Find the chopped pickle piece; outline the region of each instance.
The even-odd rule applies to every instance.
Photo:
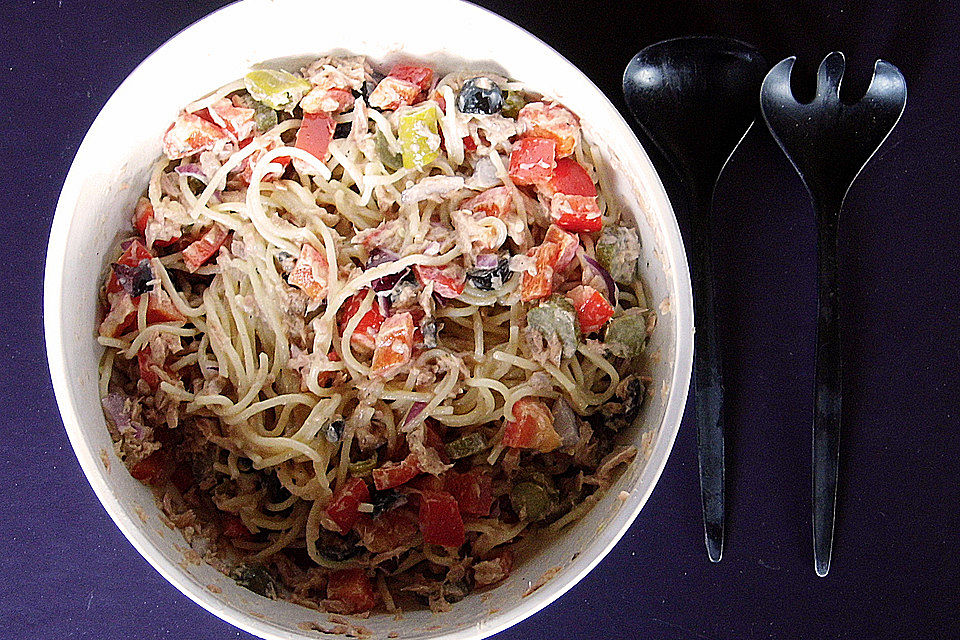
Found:
[[[273,109],[291,111],[299,102],[305,93],[311,89],[311,84],[306,80],[289,72],[283,70],[259,69],[247,73],[244,78],[245,87],[253,98]]]
[[[369,458],[365,460],[353,462],[349,464],[349,471],[352,476],[358,477],[370,474],[377,465],[378,459],[376,452]]]
[[[581,335],[576,319],[576,310],[571,302],[563,296],[553,295],[528,312],[527,319],[528,326],[539,330],[547,338],[555,334],[559,339],[563,350],[563,357],[572,357],[576,351]]]
[[[639,309],[633,308],[613,317],[607,325],[604,343],[608,350],[617,357],[632,358],[638,357],[644,350],[647,333],[646,328],[646,319]]]
[[[398,135],[401,146],[404,167],[408,169],[420,169],[435,160],[439,154],[440,140],[438,129],[437,108],[431,104],[427,104],[404,113],[399,120]]]
[[[640,242],[636,231],[632,228],[616,227],[605,229],[596,244],[596,253],[598,262],[606,269],[617,283],[629,285],[639,278],[639,266],[641,251]]]
[[[516,119],[521,109],[527,104],[521,92],[515,91],[508,91],[505,97],[501,111],[502,116]]]
[[[450,459],[461,459],[478,453],[486,448],[487,444],[483,435],[479,432],[474,432],[451,442],[446,445],[446,451]]]
[[[400,169],[403,165],[403,157],[399,154],[392,151],[383,133],[378,131],[375,138],[376,151],[382,163],[386,169],[393,171]]]
[[[546,487],[539,483],[531,481],[525,481],[517,484],[510,490],[510,499],[512,508],[522,520],[535,521],[541,520],[551,511],[552,501],[550,493]]]

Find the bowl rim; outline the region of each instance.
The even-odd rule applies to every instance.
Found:
[[[59,411],[71,445],[87,480],[110,517],[141,556],[176,589],[207,611],[235,627],[269,640],[290,640],[290,630],[222,602],[174,563],[170,562],[141,531],[142,527],[131,519],[106,481],[104,472],[83,436],[78,412],[71,395],[65,364],[66,345],[61,327],[62,312],[63,266],[69,231],[83,176],[82,165],[94,138],[111,107],[132,77],[140,75],[153,59],[174,47],[184,35],[201,24],[248,5],[255,5],[265,0],[236,0],[206,15],[177,32],[140,62],[113,92],[87,131],[72,161],[58,200],[48,242],[44,276],[43,320],[48,365]],[[632,493],[627,501],[602,533],[588,545],[591,560],[561,580],[552,580],[508,610],[494,614],[492,623],[450,631],[438,637],[461,640],[484,638],[509,628],[540,611],[571,589],[605,557],[629,529],[658,483],[679,430],[690,383],[693,358],[693,316],[692,291],[687,261],[675,213],[657,172],[644,148],[620,112],[603,92],[578,68],[552,47],[518,25],[492,11],[463,0],[418,0],[419,4],[439,7],[459,5],[462,10],[481,12],[498,21],[503,28],[549,52],[558,65],[577,76],[608,105],[615,122],[630,138],[640,160],[652,168],[653,183],[666,207],[660,223],[665,233],[663,241],[672,268],[668,276],[676,325],[676,340],[673,371],[657,440],[644,469],[652,471],[652,479],[641,492]]]

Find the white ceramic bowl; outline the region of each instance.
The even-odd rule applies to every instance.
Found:
[[[216,88],[243,75],[253,64],[272,61],[292,69],[321,53],[345,50],[385,61],[405,56],[428,61],[443,71],[464,65],[500,70],[559,100],[580,115],[593,140],[599,142],[614,173],[617,196],[626,213],[636,216],[643,243],[650,303],[660,316],[649,349],[654,388],[636,428],[626,434],[642,446],[642,453],[594,509],[492,591],[469,596],[448,613],[409,612],[399,621],[385,614],[359,622],[379,639],[397,631],[403,639],[483,638],[521,621],[559,597],[599,562],[630,526],[652,491],[665,464],[680,423],[692,364],[693,312],[688,270],[675,217],[653,166],[620,114],[587,77],[552,49],[512,23],[475,6],[454,0],[354,0],[334,3],[323,0],[245,0],[219,10],[176,35],[137,67],[109,100],[86,135],[65,182],[54,219],[46,262],[44,311],[46,343],[52,379],[65,427],[85,474],[107,511],[132,544],[162,575],[192,600],[231,624],[267,639],[316,638],[321,634],[306,630],[311,623],[330,628],[327,616],[289,603],[267,600],[241,588],[208,565],[185,562],[183,536],[163,525],[149,490],[132,478],[114,454],[101,410],[97,387],[97,369],[102,350],[96,342],[97,294],[109,250],[128,225],[133,205],[148,181],[149,166],[160,154],[159,138],[182,106]]]

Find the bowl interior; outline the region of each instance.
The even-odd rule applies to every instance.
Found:
[[[466,67],[503,72],[564,103],[581,117],[591,139],[601,147],[616,194],[613,200],[637,220],[643,244],[649,302],[659,315],[649,350],[649,372],[655,381],[638,424],[624,436],[636,442],[643,452],[591,512],[519,567],[505,583],[490,591],[469,596],[448,613],[406,612],[401,621],[388,614],[355,621],[379,638],[396,631],[404,638],[482,638],[510,625],[550,603],[583,576],[622,535],[649,496],[670,451],[680,419],[692,362],[692,307],[687,268],[676,222],[654,168],[619,113],[585,76],[546,45],[514,25],[476,6],[449,0],[410,1],[356,0],[347,4],[304,0],[246,0],[226,7],[181,32],[141,64],[113,95],[86,136],[64,185],[51,234],[45,281],[45,324],[51,374],[66,428],[86,475],[108,512],[142,555],[183,593],[228,622],[266,638],[317,637],[334,626],[329,616],[285,602],[270,601],[241,588],[192,554],[180,533],[163,525],[150,491],[130,477],[114,454],[99,403],[97,371],[102,349],[96,344],[97,294],[109,253],[117,238],[126,232],[134,203],[147,183],[150,164],[160,155],[159,138],[182,106],[262,63],[294,69],[324,52],[360,52],[379,62],[407,58],[425,60],[442,72]],[[318,29],[334,19],[341,29]]]

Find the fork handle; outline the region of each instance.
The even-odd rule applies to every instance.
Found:
[[[724,539],[725,501],[724,497],[725,467],[722,371],[718,341],[718,325],[715,310],[714,274],[709,216],[710,197],[695,197],[691,216],[694,308],[695,320],[694,394],[698,444],[698,456],[705,541],[709,559],[713,562],[721,561]]]
[[[812,517],[815,569],[818,576],[823,577],[829,572],[833,540],[839,455],[839,441],[841,421],[842,379],[839,290],[838,285],[838,225],[841,202],[822,202],[817,204],[818,266],[818,308],[815,385],[815,403],[812,445],[812,494],[813,502]]]

